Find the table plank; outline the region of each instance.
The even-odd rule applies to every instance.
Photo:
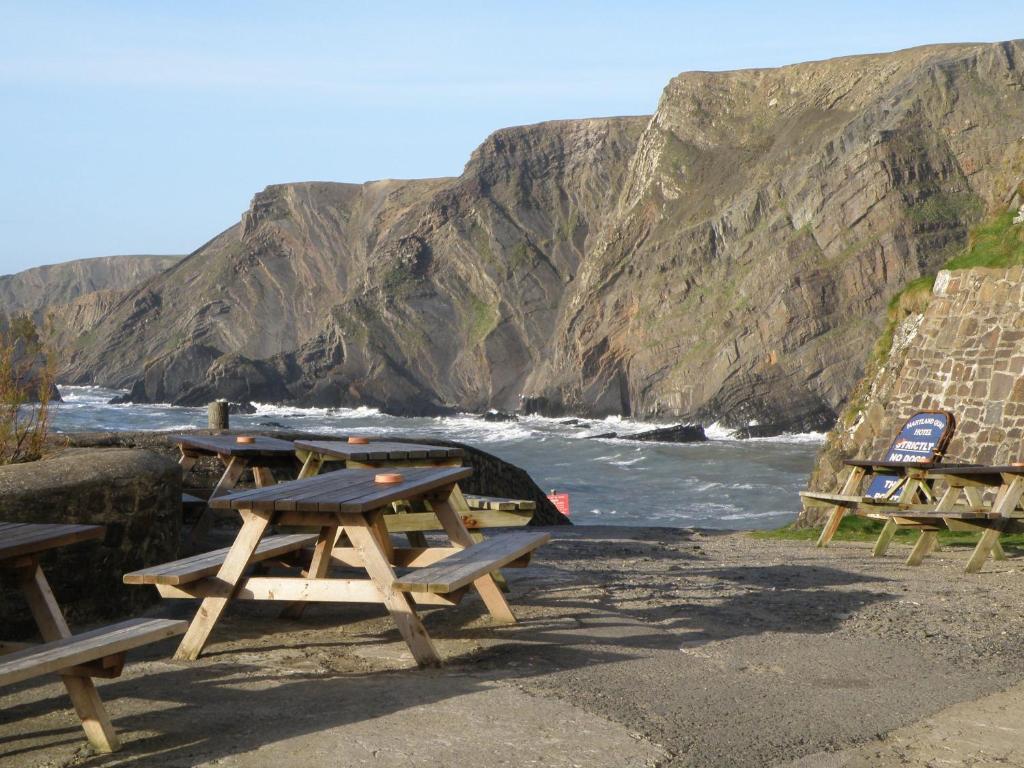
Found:
[[[463,454],[461,449],[454,447],[424,444],[372,440],[369,444],[352,444],[345,441],[308,441],[300,440],[295,442],[295,448],[348,461],[359,461],[364,462],[394,460],[432,459],[439,460],[451,458],[461,458]]]
[[[286,482],[265,488],[236,492],[211,500],[211,506],[222,509],[258,509],[278,511],[309,511],[354,513],[358,514],[380,508],[393,501],[418,497],[434,489],[455,483],[471,475],[472,469],[467,467],[402,468],[403,482],[394,484],[376,484],[373,479],[378,470],[346,469],[305,479]]]
[[[63,524],[6,523],[0,523],[0,560],[8,559],[36,553],[84,541],[103,538],[105,531],[104,526],[94,525]]]
[[[168,441],[194,452],[215,455],[225,455],[247,457],[293,457],[295,448],[293,442],[270,437],[256,436],[253,443],[243,444],[236,441],[237,434],[227,435],[173,435],[168,437]]]

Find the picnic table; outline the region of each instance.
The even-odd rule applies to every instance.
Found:
[[[96,525],[10,523],[0,522],[0,570],[10,574],[24,595],[44,643],[0,642],[0,685],[14,684],[38,676],[54,673],[59,674],[92,746],[100,752],[113,752],[120,748],[120,742],[94,684],[93,678],[111,678],[121,675],[126,651],[185,631],[186,622],[161,619],[135,619],[77,635],[72,635],[40,564],[40,556],[52,550],[81,542],[103,539],[105,527]]]
[[[323,464],[330,462],[343,462],[346,468],[367,468],[385,466],[462,466],[463,453],[460,448],[436,445],[374,440],[355,442],[360,438],[351,438],[347,440],[299,440],[294,442],[294,450],[303,464],[299,477],[303,478],[317,475]]]
[[[910,510],[906,516],[921,525],[927,525],[929,518],[940,518],[945,527],[954,530],[981,531],[981,536],[965,568],[968,573],[979,572],[990,554],[995,559],[1005,559],[999,540],[1001,533],[1024,531],[1024,506],[1021,501],[1024,494],[1024,465],[947,465],[934,468],[929,473],[929,479],[945,481],[947,489],[933,510],[921,512]],[[991,505],[985,505],[982,493],[987,490],[994,490],[995,494]],[[934,539],[937,533],[926,531]]]
[[[293,442],[270,437],[254,436],[247,442],[239,442],[239,435],[174,435],[167,439],[177,445],[181,453],[179,463],[185,476],[189,473],[202,456],[215,456],[224,464],[225,470],[210,495],[210,499],[224,495],[236,487],[247,469],[251,471],[256,487],[264,487],[275,483],[272,468],[292,466],[296,457]],[[189,535],[191,543],[195,545],[205,540],[213,523],[215,513],[208,504],[203,510]]]
[[[456,605],[472,586],[496,621],[510,623],[516,619],[490,573],[506,565],[525,565],[532,551],[550,539],[546,532],[515,532],[476,543],[450,502],[458,481],[471,475],[470,467],[403,467],[398,482],[381,483],[375,470],[347,469],[252,490],[240,491],[210,500],[216,508],[236,510],[243,522],[232,547],[125,575],[126,584],[154,584],[162,596],[173,598],[202,598],[202,603],[176,653],[177,659],[194,660],[198,657],[230,600],[384,604],[419,665],[438,665],[441,659],[417,614],[414,605]],[[393,502],[427,500],[448,538],[447,547],[393,547],[383,519],[393,513]],[[302,569],[299,576],[246,575],[250,565],[270,560]],[[332,562],[363,571],[368,578],[328,578]],[[271,527],[315,528],[317,534],[266,535]],[[412,569],[400,575],[395,568]]]

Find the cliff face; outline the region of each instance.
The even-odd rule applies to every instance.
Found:
[[[47,307],[69,303],[88,293],[104,290],[126,291],[133,288],[170,267],[179,260],[179,256],[113,256],[79,260],[30,269],[11,275],[0,276],[0,311],[9,314],[27,313],[39,317]]]
[[[519,407],[549,412],[616,413],[798,429],[830,427],[862,371],[867,342],[881,330],[885,304],[907,281],[936,268],[964,243],[968,228],[1024,171],[1020,125],[1024,123],[1023,43],[940,46],[765,70],[681,74],[668,85],[654,117],[571,121],[502,130],[487,138],[457,179],[275,186],[257,195],[241,222],[107,310],[93,332],[69,352],[65,379],[132,387],[135,399],[199,403],[216,396],[329,404],[371,403],[396,412]]]

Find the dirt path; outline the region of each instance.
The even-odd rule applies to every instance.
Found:
[[[279,621],[268,607],[237,606],[217,631],[209,653],[194,665],[166,662],[173,646],[159,648],[122,679],[100,684],[127,747],[115,757],[89,757],[58,685],[46,682],[4,690],[0,703],[0,766],[130,765],[135,766],[457,766],[757,766],[1024,765],[1020,715],[1024,708],[1024,615],[1019,608],[1024,575],[1020,559],[988,565],[983,574],[962,575],[965,551],[944,552],[916,570],[902,565],[900,549],[884,560],[873,560],[864,545],[840,544],[822,552],[805,543],[756,540],[742,534],[714,534],[662,529],[579,527],[555,530],[555,539],[526,571],[512,571],[514,602],[523,621],[515,627],[496,627],[481,617],[477,600],[427,614],[427,624],[448,663],[443,671],[417,671],[393,629],[376,608],[316,606],[300,623]],[[167,604],[170,615],[186,615],[187,604]]]

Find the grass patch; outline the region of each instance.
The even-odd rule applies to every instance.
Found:
[[[1006,211],[972,231],[968,247],[964,252],[947,262],[944,269],[968,269],[974,267],[1008,268],[1017,265],[1024,264],[1024,225],[1013,225],[1016,211]]]
[[[832,541],[874,542],[883,528],[883,522],[867,518],[847,515],[841,523]],[[749,535],[756,539],[775,540],[816,541],[821,532],[821,528],[798,528],[784,527],[779,529],[751,532]],[[943,545],[974,548],[981,533],[945,531],[938,532],[938,541]],[[919,530],[900,527],[892,541],[911,544],[918,538]],[[1005,534],[999,540],[1003,546],[1024,549],[1024,534]]]

